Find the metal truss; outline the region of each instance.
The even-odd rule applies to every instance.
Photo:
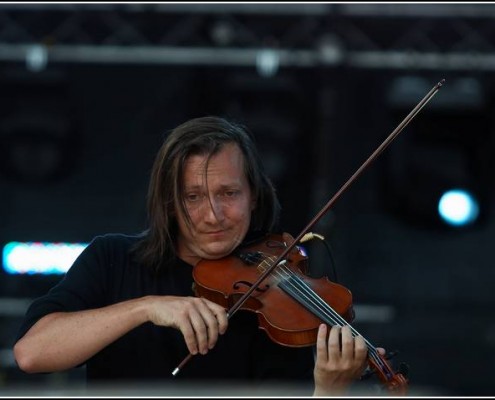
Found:
[[[159,3],[113,4],[0,4],[0,62],[26,62],[34,68],[45,63],[117,63],[252,66],[264,61],[282,67],[297,67],[344,66],[364,69],[495,70],[495,4],[434,4],[355,4],[351,3],[279,4],[173,4]]]

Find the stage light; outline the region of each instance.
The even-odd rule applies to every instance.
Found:
[[[59,242],[55,243],[43,242],[8,242],[3,249],[3,270],[9,274],[26,274],[30,275],[37,274],[45,275],[66,273],[75,260],[88,244],[84,243],[63,243]]]
[[[38,72],[43,70],[47,67],[48,59],[48,52],[45,46],[39,45],[33,45],[27,49],[26,56],[26,66],[28,70],[34,72]]]
[[[278,51],[271,49],[263,49],[258,52],[256,59],[256,67],[259,74],[263,77],[270,77],[274,76],[277,72],[279,68],[280,61]]]
[[[438,211],[441,218],[446,224],[454,226],[464,226],[475,222],[479,214],[479,205],[477,200],[473,194],[466,190],[460,189],[454,189],[446,192],[440,198],[438,205]]]

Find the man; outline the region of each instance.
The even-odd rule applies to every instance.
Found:
[[[191,120],[179,126],[170,133],[157,154],[151,175],[148,197],[149,228],[140,235],[109,234],[96,237],[75,262],[61,282],[32,304],[27,313],[14,348],[15,359],[22,370],[31,373],[62,371],[86,364],[88,382],[154,382],[163,385],[191,382],[242,383],[254,388],[264,384],[291,385],[299,381],[314,395],[340,395],[364,371],[367,349],[363,337],[353,337],[349,328],[319,326],[315,362],[312,347],[292,348],[274,343],[257,325],[256,314],[241,310],[229,319],[225,309],[212,301],[194,296],[192,272],[195,264],[202,259],[215,260],[228,256],[246,240],[262,232],[271,232],[277,220],[279,207],[274,188],[265,173],[251,137],[245,128],[218,117],[205,117]],[[196,356],[174,377],[171,373],[189,352]]]

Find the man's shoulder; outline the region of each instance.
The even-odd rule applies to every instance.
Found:
[[[105,233],[96,236],[91,240],[90,247],[97,249],[103,249],[115,251],[126,251],[131,250],[138,241],[142,239],[142,235],[140,234],[109,233]]]
[[[115,233],[103,233],[105,234],[96,235],[93,239],[93,241],[99,240],[98,241],[121,243],[134,243],[141,239],[142,238],[142,234],[135,234]]]

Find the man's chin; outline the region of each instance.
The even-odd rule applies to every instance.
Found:
[[[211,249],[208,251],[204,251],[203,254],[203,258],[210,260],[215,260],[220,259],[226,257],[230,255],[232,251],[232,249]]]

